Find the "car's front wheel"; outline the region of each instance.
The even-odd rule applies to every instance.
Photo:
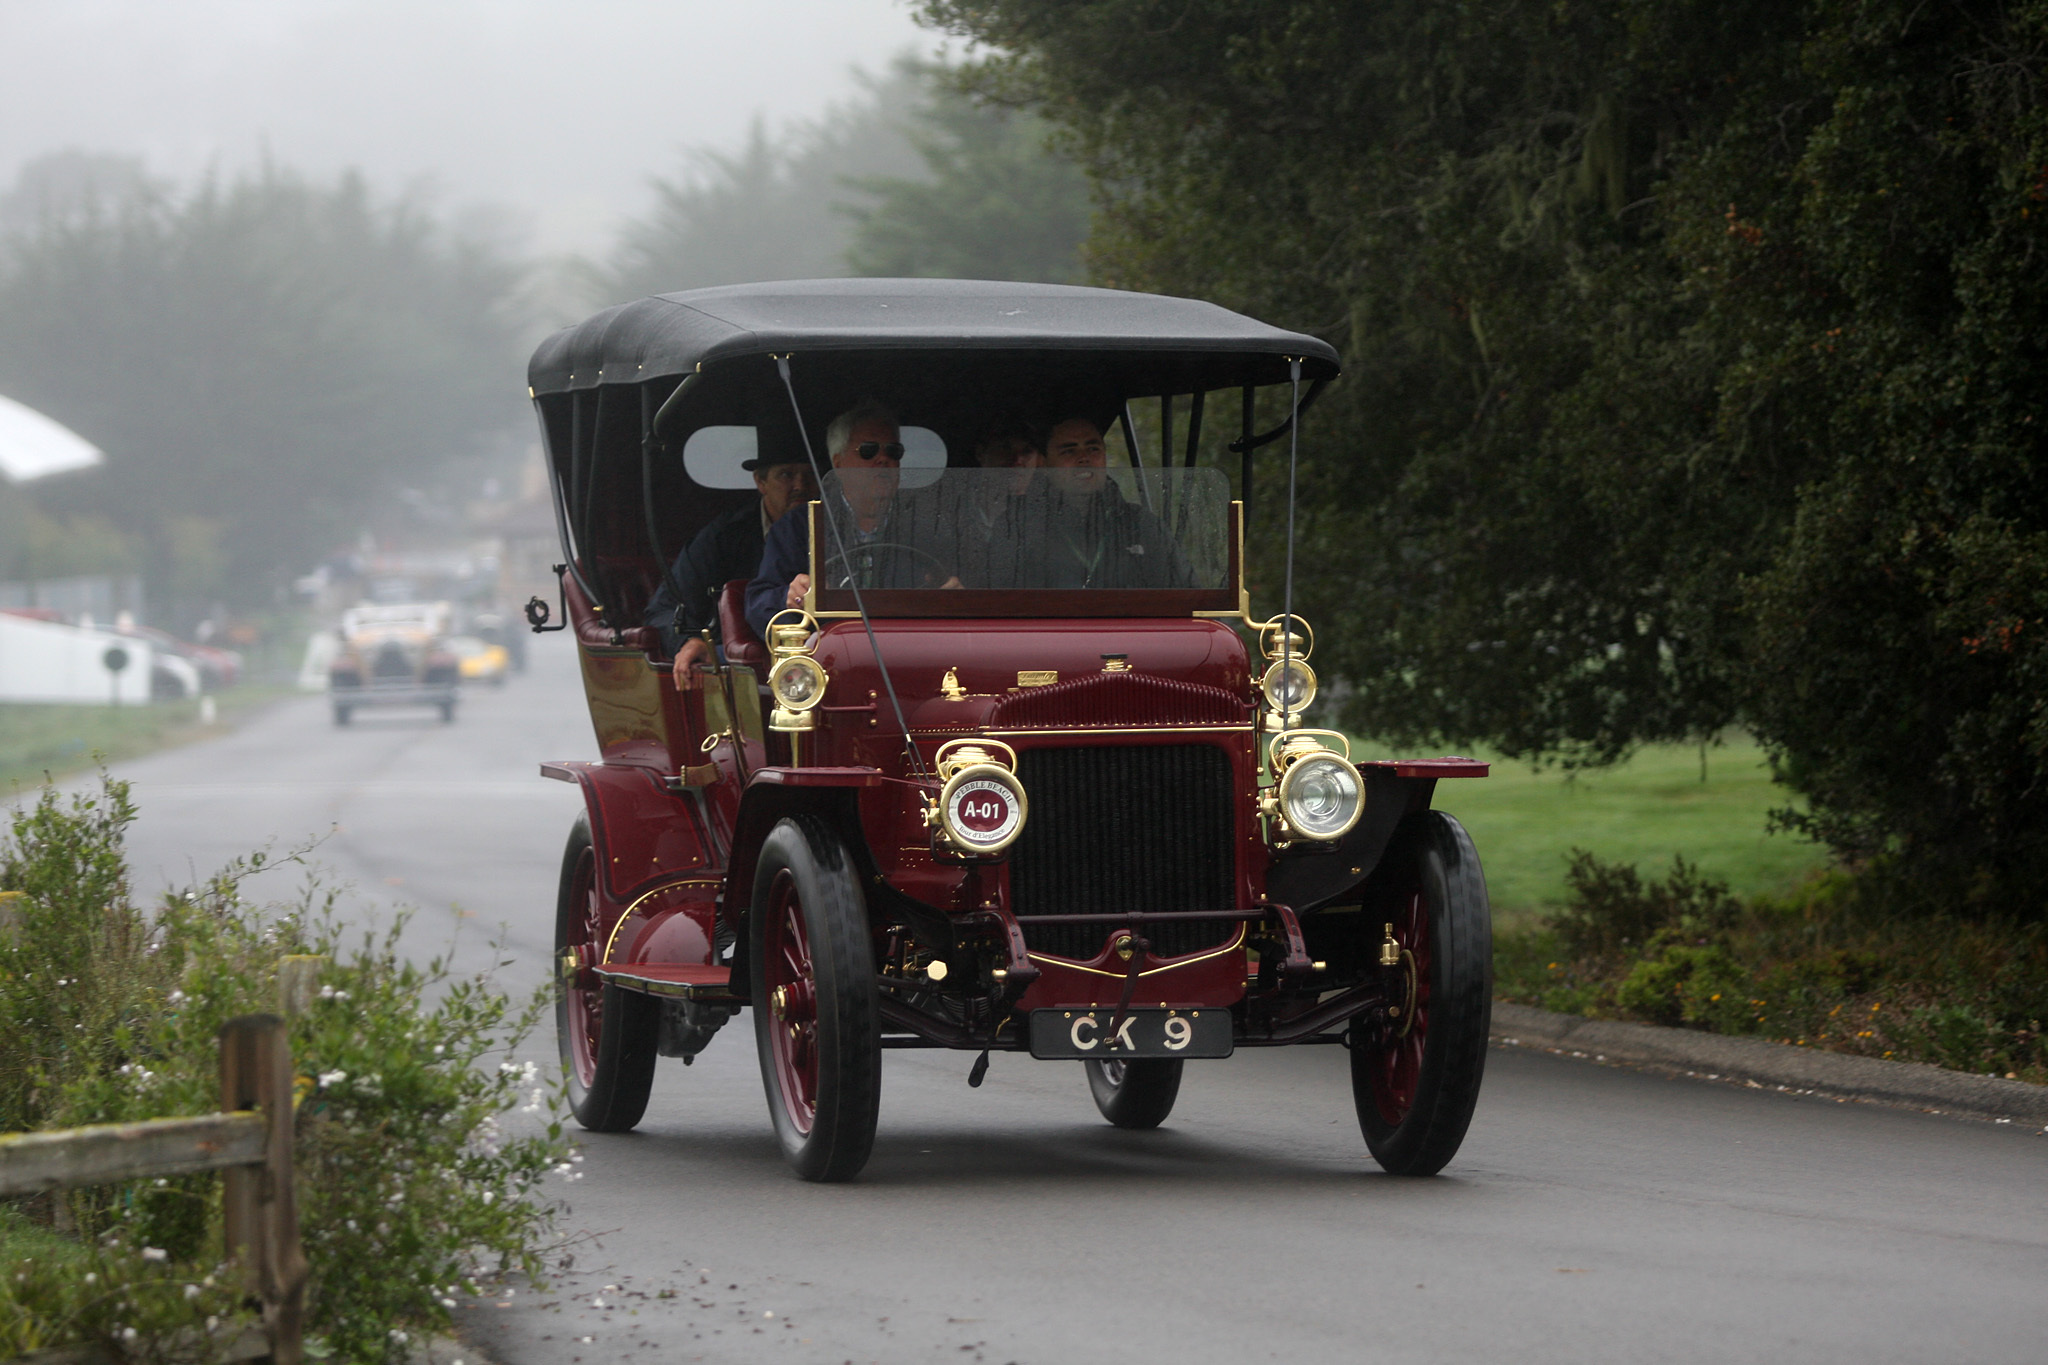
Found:
[[[561,869],[555,937],[556,1015],[558,1042],[572,1112],[583,1128],[603,1132],[629,1131],[640,1121],[649,1098],[657,1055],[659,1006],[652,998],[602,981],[591,968],[601,961],[607,940],[588,816],[579,816],[569,835]]]
[[[1184,1062],[1178,1059],[1090,1060],[1084,1063],[1092,1096],[1103,1117],[1120,1128],[1139,1130],[1157,1128],[1171,1113],[1181,1084]]]
[[[1397,834],[1400,877],[1369,923],[1389,924],[1400,958],[1395,970],[1399,1016],[1354,1021],[1349,1038],[1354,1104],[1370,1152],[1390,1174],[1431,1175],[1442,1169],[1459,1150],[1475,1108],[1486,1059],[1492,988],[1490,907],[1477,853],[1462,826],[1447,814],[1431,810],[1405,822]]]
[[[878,1117],[880,1078],[880,1019],[875,959],[864,901],[852,857],[833,827],[812,815],[782,819],[764,841],[757,868],[750,917],[751,996],[760,1062],[771,1116],[786,1161],[806,1181],[840,1181],[852,1178],[865,1166],[872,1149]]]

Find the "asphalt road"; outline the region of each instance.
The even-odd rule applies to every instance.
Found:
[[[997,1055],[982,1089],[967,1088],[968,1055],[891,1052],[874,1162],[855,1185],[809,1187],[785,1173],[772,1138],[745,1016],[690,1067],[664,1061],[647,1119],[634,1135],[590,1137],[568,1225],[589,1235],[574,1271],[545,1295],[523,1290],[461,1311],[463,1329],[507,1365],[612,1361],[1152,1361],[1341,1360],[2033,1362],[2048,1358],[2048,1138],[2036,1131],[1675,1079],[1496,1048],[1472,1134],[1445,1176],[1401,1181],[1377,1173],[1356,1131],[1341,1049],[1303,1047],[1190,1065],[1177,1113],[1158,1133],[1124,1134],[1096,1118],[1079,1067]],[[515,962],[506,984],[527,989],[543,977],[557,859],[577,794],[535,775],[537,759],[589,756],[592,744],[569,651],[551,639],[506,690],[473,692],[453,726],[391,713],[336,731],[318,698],[281,705],[231,737],[124,766],[143,812],[131,844],[142,884],[178,884],[240,852],[326,835],[312,856],[350,886],[350,913],[374,921],[402,902],[417,907],[407,944],[480,966],[495,925]],[[290,867],[259,878],[258,889],[283,897],[301,876]]]

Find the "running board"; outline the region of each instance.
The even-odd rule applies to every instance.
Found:
[[[745,997],[733,991],[730,984],[731,969],[724,966],[684,964],[607,964],[594,969],[599,977],[624,989],[655,996],[719,1004],[742,1005],[748,1003]]]

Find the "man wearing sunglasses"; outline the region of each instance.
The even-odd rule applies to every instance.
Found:
[[[898,420],[888,408],[872,400],[864,400],[834,419],[827,427],[826,440],[832,466],[838,473],[839,525],[850,553],[857,553],[862,545],[887,543],[903,451]],[[766,640],[768,622],[779,610],[800,605],[812,586],[808,569],[810,547],[807,503],[799,502],[769,529],[757,574],[746,594],[746,616],[757,635]],[[830,533],[821,552],[830,554]]]

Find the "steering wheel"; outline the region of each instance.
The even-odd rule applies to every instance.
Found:
[[[872,564],[872,556],[879,551],[903,551],[928,565],[940,583],[952,575],[952,571],[933,554],[919,547],[899,542],[874,541],[827,557],[822,566],[822,576],[828,580],[832,577],[832,569],[835,564],[847,566],[845,572],[850,575],[852,561],[857,557],[868,556]]]

